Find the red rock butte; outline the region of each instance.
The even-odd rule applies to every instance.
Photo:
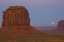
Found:
[[[9,26],[14,25],[12,26],[18,25],[16,26],[21,25],[30,25],[30,20],[28,11],[25,7],[21,6],[11,6],[7,9],[5,10],[7,11],[3,11],[3,18],[2,27],[5,26]]]
[[[64,28],[64,20],[62,20],[58,22],[58,26],[56,27]]]
[[[3,17],[2,28],[0,30],[0,39],[5,38],[5,39],[8,38],[19,38],[25,36],[45,36],[46,34],[39,31],[34,28],[35,27],[30,26],[30,19],[28,11],[24,6],[11,6],[7,9],[5,10],[7,11],[3,11]]]
[[[60,20],[58,23],[57,28],[54,30],[64,31],[64,20]]]

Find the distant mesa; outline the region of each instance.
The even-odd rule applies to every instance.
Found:
[[[54,30],[64,31],[64,20],[60,20],[58,23],[57,28]]]
[[[3,11],[3,17],[2,28],[0,30],[0,39],[5,38],[5,39],[8,38],[19,38],[23,36],[45,36],[46,34],[39,31],[34,28],[35,27],[30,26],[30,19],[28,11],[24,6],[11,6],[7,9],[5,10],[7,11]]]
[[[58,22],[58,26],[56,27],[64,28],[64,20],[62,20]]]
[[[64,20],[60,20],[58,23],[56,28],[52,30],[46,31],[48,33],[54,35],[60,36],[64,36]]]

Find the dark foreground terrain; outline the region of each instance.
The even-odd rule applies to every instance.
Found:
[[[19,39],[10,39],[4,40],[0,40],[0,42],[64,42],[64,37],[59,37],[61,36],[57,37],[59,36],[52,36],[40,37],[32,36],[34,37],[28,36],[30,37],[23,37]]]
[[[57,27],[49,27],[47,26],[47,27],[44,26],[44,27],[41,26],[41,27],[39,26],[38,28],[35,29],[38,29],[39,31],[49,34],[50,36],[25,36],[20,38],[16,38],[16,39],[4,39],[3,37],[2,39],[0,38],[1,39],[0,42],[64,42],[64,35],[62,35],[60,34],[61,32],[60,31],[51,31]],[[44,28],[49,28],[49,29],[44,29]],[[50,28],[53,28],[53,29],[50,29]],[[64,32],[61,33],[64,34]],[[57,34],[58,32],[59,34]],[[41,28],[39,29],[39,28]],[[53,33],[53,32],[55,32]]]

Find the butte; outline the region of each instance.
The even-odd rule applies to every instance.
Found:
[[[24,36],[45,36],[45,33],[43,33],[35,29],[34,27],[30,26],[30,19],[28,11],[24,6],[11,6],[7,9],[5,10],[7,11],[3,11],[3,15],[2,28],[0,30],[0,38],[6,38],[4,39],[9,38],[20,38]]]
[[[59,31],[64,31],[64,20],[60,20],[58,23],[57,28],[54,30]]]
[[[64,20],[60,20],[55,28],[55,29],[47,31],[46,32],[53,35],[60,36],[64,36]]]

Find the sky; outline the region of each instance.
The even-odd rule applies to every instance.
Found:
[[[2,26],[2,15],[3,13],[2,12],[6,10],[9,6],[25,6],[29,13],[30,19],[30,25],[33,26],[57,26],[57,25],[60,20],[64,20],[64,0],[0,0],[0,26]],[[55,24],[53,25],[50,23],[55,22]]]

